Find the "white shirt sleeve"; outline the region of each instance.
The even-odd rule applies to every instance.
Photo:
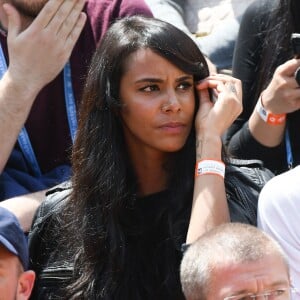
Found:
[[[278,241],[287,255],[290,266],[291,278],[293,286],[300,289],[300,207],[300,166],[298,167],[272,178],[265,186],[260,193],[258,205],[258,227],[265,231]],[[298,294],[294,299],[300,300],[300,294]]]

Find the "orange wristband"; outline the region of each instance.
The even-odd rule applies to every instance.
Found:
[[[286,114],[274,114],[270,112],[269,112],[263,107],[262,102],[262,97],[261,95],[257,103],[256,108],[257,111],[262,120],[268,124],[273,125],[280,125],[284,123],[286,119]]]

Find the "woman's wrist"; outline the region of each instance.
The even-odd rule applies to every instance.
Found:
[[[221,160],[222,145],[222,141],[220,136],[212,134],[205,134],[201,135],[197,135],[196,138],[196,157],[197,161],[205,159],[210,159]]]
[[[217,175],[223,178],[224,180],[225,174],[225,165],[223,161],[214,159],[203,159],[196,162],[195,171],[195,177],[198,177],[204,175]]]

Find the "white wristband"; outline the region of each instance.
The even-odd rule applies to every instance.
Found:
[[[204,160],[198,161],[196,164],[195,173],[195,177],[207,174],[218,175],[224,178],[225,174],[225,165],[222,161],[206,159]]]

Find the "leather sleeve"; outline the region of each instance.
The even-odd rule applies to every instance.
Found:
[[[59,247],[58,240],[60,229],[59,215],[71,191],[69,183],[65,183],[52,189],[46,194],[46,198],[42,203],[36,213],[31,230],[29,234],[30,269],[35,271],[36,275],[36,279],[34,289],[30,299],[54,299],[53,297],[59,296],[59,290],[72,275],[72,267],[70,263],[67,259],[63,260],[59,258],[63,252]]]

